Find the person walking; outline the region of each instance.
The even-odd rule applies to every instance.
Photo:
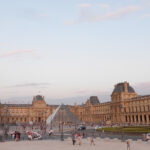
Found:
[[[76,139],[75,134],[72,134],[72,142],[74,146],[76,142]]]
[[[127,142],[127,150],[130,150],[130,143],[128,139]]]
[[[79,144],[81,147],[82,142],[82,138],[80,133],[79,132],[78,137]]]
[[[90,140],[90,144],[91,146],[94,145],[95,147],[94,137],[92,136]]]
[[[49,131],[49,135],[50,137],[53,133],[54,135],[54,131],[52,129]]]

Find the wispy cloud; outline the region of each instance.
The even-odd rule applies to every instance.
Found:
[[[51,85],[51,83],[28,83],[26,84],[18,84],[10,86],[8,87],[14,87],[18,88],[23,87],[34,87],[47,86]]]
[[[48,14],[46,13],[42,13],[38,15],[41,17],[48,17]]]
[[[150,17],[150,14],[144,14],[143,17]]]
[[[30,53],[36,50],[33,49],[29,49],[25,50],[11,51],[7,52],[0,55],[0,58],[3,58],[17,55],[22,55],[26,53]]]
[[[123,16],[133,13],[142,9],[142,7],[140,6],[129,6],[127,7],[118,9],[118,10],[108,13],[102,16],[96,16],[91,19],[91,21],[99,21],[113,19],[118,19],[122,17]]]
[[[92,6],[88,3],[83,3],[85,4],[80,4],[79,7],[82,8],[88,8]]]
[[[150,0],[142,0],[143,3],[144,1],[145,6],[150,6]]]
[[[107,9],[110,7],[108,4],[100,3],[102,4],[98,4],[99,7]]]
[[[93,12],[89,11],[89,9],[84,10],[84,14],[81,10],[80,13],[77,20],[71,20],[65,23],[68,24],[75,24],[85,22],[95,22],[108,20],[119,19],[124,16],[134,13],[141,10],[143,7],[141,6],[131,5],[129,6],[120,8],[111,12],[108,12],[103,15],[99,15],[98,13],[100,12],[97,12],[97,14],[93,14]],[[86,13],[85,11],[87,11],[87,15]],[[104,5],[103,6],[104,8]]]
[[[136,92],[143,95],[146,94],[150,94],[150,81],[146,82],[138,83],[132,86],[134,87]]]

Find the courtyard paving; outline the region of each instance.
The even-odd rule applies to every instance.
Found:
[[[125,142],[115,141],[97,141],[95,140],[96,145],[95,146],[91,146],[89,141],[85,139],[83,141],[82,139],[82,144],[81,146],[77,145],[73,146],[71,140],[60,141],[58,140],[51,140],[33,141],[21,141],[17,142],[13,141],[9,142],[1,142],[0,145],[0,150],[127,150],[126,144]],[[140,143],[136,142],[132,142],[131,145],[131,150],[150,150],[150,144],[146,142],[142,142]]]

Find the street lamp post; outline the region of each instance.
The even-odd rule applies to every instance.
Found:
[[[4,133],[4,137],[7,141],[9,127],[8,122],[8,116],[9,114],[7,106],[5,106],[4,109],[4,118],[5,116],[4,121],[4,128],[3,129]]]
[[[51,131],[53,127],[51,126],[53,126],[52,123],[53,119],[52,121],[51,119],[50,126]],[[51,108],[51,115],[53,113]]]
[[[64,141],[64,136],[63,129],[64,117],[63,119],[64,115],[63,117],[64,113],[63,115],[63,108],[62,110],[62,124],[61,137],[61,141]]]
[[[64,135],[63,130],[64,118],[64,105],[62,105],[61,110],[61,141],[64,141]]]
[[[121,136],[122,138],[122,142],[124,142],[124,126],[122,125]],[[122,104],[120,104],[120,106],[121,114],[124,114],[122,112],[123,108]],[[120,118],[121,124],[124,124],[123,123],[123,119],[122,121],[123,117],[122,115],[121,115],[122,117]]]

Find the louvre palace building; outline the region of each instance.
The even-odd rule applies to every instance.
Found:
[[[49,116],[54,112],[57,107],[57,105],[50,105],[46,104],[44,97],[45,96],[38,95],[36,96],[34,96],[33,99],[32,104],[0,104],[0,124],[9,123],[24,123],[28,124],[29,122],[36,123],[44,123]]]
[[[130,86],[128,82],[124,81],[126,82],[116,84],[113,91],[111,95],[111,101],[101,103],[97,97],[98,96],[92,96],[87,100],[85,104],[79,105],[76,104],[72,106],[67,106],[72,113],[76,116],[78,117],[78,119],[84,123],[94,124],[111,125],[117,124],[120,125],[150,125],[150,95],[141,96],[136,93],[134,89]],[[34,123],[42,123],[46,122],[47,118],[55,111],[58,106],[59,105],[50,105],[46,104],[44,97],[40,95],[38,95],[33,97],[33,99],[32,104],[1,104],[0,102],[0,124],[6,123],[17,123],[15,122],[24,123],[28,123],[32,121]]]

